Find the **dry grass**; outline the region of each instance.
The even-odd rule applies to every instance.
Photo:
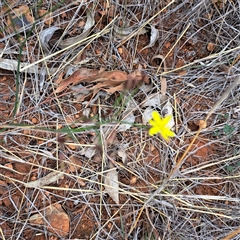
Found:
[[[240,88],[238,84],[228,97],[208,119],[208,125],[199,135],[177,169],[178,163],[197,132],[199,120],[203,120],[214,105],[232,83],[234,78],[240,74],[239,48],[240,36],[240,6],[238,1],[227,0],[223,5],[218,1],[162,1],[158,3],[152,1],[109,2],[114,8],[106,9],[108,2],[89,1],[74,4],[69,2],[56,6],[51,0],[42,6],[49,11],[53,8],[54,26],[67,30],[66,34],[75,36],[79,34],[81,20],[86,21],[86,9],[90,8],[95,10],[95,26],[83,44],[77,44],[66,49],[60,49],[54,44],[49,53],[43,52],[39,39],[40,33],[49,26],[41,19],[37,19],[30,33],[24,31],[19,35],[9,32],[4,20],[9,13],[2,11],[1,58],[32,64],[35,72],[28,74],[29,67],[22,71],[1,71],[0,94],[1,123],[0,140],[0,194],[0,236],[4,239],[63,239],[57,231],[53,232],[49,231],[50,224],[44,209],[56,203],[60,204],[70,219],[70,230],[65,239],[176,239],[222,239],[235,231],[235,235],[230,239],[239,239],[239,205],[240,134],[239,122],[240,116]],[[129,73],[139,68],[151,79],[152,89],[148,92],[143,90],[129,91],[123,94],[115,93],[111,96],[99,97],[92,105],[88,106],[91,95],[82,102],[72,93],[54,94],[57,79],[70,68],[77,69],[82,67],[111,70],[117,69]],[[143,104],[151,94],[161,93],[160,77],[167,77],[167,94],[173,103],[176,120],[176,137],[167,144],[157,136],[151,138],[142,122]],[[104,180],[112,159],[118,172],[120,204],[116,204],[105,191]],[[125,41],[114,36],[114,25],[120,16],[134,26],[135,32]],[[27,188],[26,183],[43,177],[52,172],[61,172],[64,167],[64,177],[48,185],[35,188]],[[133,103],[130,110],[136,115],[135,125],[126,131],[118,132],[117,127],[124,118],[124,114],[129,102]],[[151,48],[139,51],[149,43],[150,34],[139,35],[140,30],[149,22],[159,30],[159,38]],[[45,220],[44,226],[31,224],[29,220],[36,213],[41,214]],[[157,54],[164,55],[168,71],[159,68],[160,62],[150,60]],[[96,152],[89,159],[83,152],[90,149]],[[127,162],[122,163],[122,158],[117,154],[120,149],[126,156]],[[82,118],[87,108],[90,112],[90,118]],[[34,15],[38,5],[30,4]],[[115,133],[116,137],[108,142],[108,138]]]

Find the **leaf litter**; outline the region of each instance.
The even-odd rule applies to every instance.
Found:
[[[115,167],[110,160],[108,164],[108,169],[106,174],[104,178],[105,190],[108,194],[113,200],[116,204],[119,204],[119,188],[118,173]]]
[[[145,74],[138,71],[133,72],[129,74],[119,70],[107,71],[93,69],[85,68],[81,68],[73,73],[73,74],[66,79],[62,81],[56,89],[54,93],[59,93],[68,88],[81,83],[88,83],[91,85],[86,87],[86,89],[94,91],[95,95],[98,91],[103,90],[110,94],[112,94],[118,91],[122,91],[140,85],[144,82],[148,82],[148,78]],[[93,84],[97,84],[94,87]]]
[[[87,37],[95,23],[94,18],[94,14],[89,10],[87,10],[87,20],[83,29],[83,31],[80,35],[73,37],[68,38],[64,40],[57,38],[55,38],[55,42],[52,42],[52,44],[56,44],[58,41],[58,45],[57,46],[62,49],[65,48],[66,48],[77,42],[79,42],[83,40]],[[44,51],[47,53],[48,52],[50,52],[51,48],[49,45],[50,40],[53,38],[54,34],[60,35],[59,34],[60,30],[63,34],[64,30],[58,27],[54,26],[51,27],[47,28],[40,33],[40,42]],[[79,46],[83,44],[82,42]]]
[[[159,31],[152,25],[150,25],[151,29],[151,32],[150,43],[142,49],[141,48],[140,52],[148,48],[152,47],[159,38]]]
[[[40,213],[40,210],[37,209],[41,209],[42,205],[39,206],[38,201],[41,202],[43,200],[39,197],[35,198],[35,193],[41,195],[41,193],[44,193],[42,199],[50,199],[50,202],[58,201],[59,203],[63,204],[62,208],[67,209],[68,213],[72,213],[73,218],[77,220],[74,221],[74,224],[71,224],[71,228],[73,231],[69,234],[72,234],[67,237],[71,236],[72,239],[90,239],[95,230],[94,227],[98,225],[98,227],[101,226],[100,230],[98,230],[97,234],[104,235],[105,231],[108,236],[112,237],[113,233],[118,236],[122,236],[122,233],[118,235],[118,232],[116,231],[115,224],[119,228],[117,221],[114,221],[119,218],[114,216],[114,220],[110,211],[118,211],[118,209],[114,208],[114,205],[108,205],[109,202],[105,201],[105,196],[103,196],[103,201],[98,199],[98,194],[100,193],[98,191],[96,195],[91,193],[86,197],[85,193],[75,194],[74,190],[69,190],[69,183],[75,182],[70,180],[65,182],[65,185],[60,186],[63,187],[64,191],[59,191],[55,189],[48,190],[38,189],[38,186],[43,186],[41,184],[35,185],[37,189],[26,189],[26,194],[30,200],[27,200],[27,204],[30,203],[31,207],[34,205],[35,208]],[[139,131],[141,134],[141,144],[139,143],[140,137],[138,132],[134,133],[134,136],[128,133],[131,131],[125,133],[125,132],[117,132],[117,127],[115,131],[118,139],[122,142],[130,142],[130,145],[128,149],[122,151],[122,146],[119,144],[119,149],[116,148],[116,152],[115,155],[118,155],[116,158],[112,157],[113,160],[119,160],[120,157],[121,161],[125,162],[124,158],[126,161],[130,161],[128,166],[129,168],[126,172],[123,173],[124,177],[121,176],[122,173],[117,171],[117,175],[119,183],[123,181],[126,181],[128,185],[129,183],[133,185],[134,188],[136,183],[139,183],[139,178],[133,179],[133,182],[128,171],[136,171],[139,175],[146,180],[146,189],[153,190],[153,187],[158,187],[158,183],[160,183],[160,186],[162,181],[162,175],[167,174],[169,169],[171,170],[172,164],[175,164],[175,161],[179,160],[175,158],[176,155],[170,154],[171,149],[168,148],[168,153],[166,157],[162,152],[162,145],[159,146],[160,143],[157,139],[152,140],[150,138],[151,143],[148,148],[148,138],[145,138],[144,134],[141,133],[146,133],[144,131]],[[180,79],[178,84],[173,84],[176,77],[176,75],[171,75],[170,83],[167,87],[166,78],[163,78],[165,76],[160,74],[161,78],[156,79],[155,76],[152,78],[156,80],[154,84],[156,84],[155,86],[152,86],[148,89],[147,89],[150,85],[147,85],[143,88],[141,87],[138,89],[143,92],[134,95],[134,99],[141,100],[143,104],[144,102],[148,102],[144,106],[139,104],[139,108],[140,112],[145,111],[141,107],[149,109],[149,113],[146,115],[150,116],[153,109],[157,109],[162,115],[172,114],[173,110],[170,102],[172,99],[168,96],[171,96],[172,92],[176,92],[179,98],[177,100],[180,106],[183,107],[183,114],[187,114],[183,116],[184,117],[184,124],[189,120],[189,115],[194,110],[198,109],[198,113],[205,112],[207,108],[202,108],[201,103],[202,103],[202,95],[204,95],[203,97],[212,96],[208,89],[215,90],[214,84],[212,84],[212,76],[216,77],[216,75],[211,75],[209,79],[208,78],[206,84],[203,84],[209,87],[204,89],[204,93],[199,90],[198,87],[203,85],[199,84],[200,80],[198,79],[199,75],[195,69],[191,69],[192,72],[192,76],[196,74],[196,80],[192,79],[188,74],[185,75],[185,78],[190,82],[188,86],[196,86],[196,88],[190,90],[185,88],[186,86],[185,82],[182,86],[180,81],[182,81],[181,76],[179,74]],[[191,175],[189,179],[189,175],[185,177],[187,178],[187,183],[185,187],[185,180],[181,180],[181,184],[179,184],[176,181],[177,187],[182,187],[180,186],[182,183],[183,189],[185,190],[181,191],[181,189],[175,193],[168,196],[168,192],[164,192],[163,196],[158,195],[154,196],[155,200],[149,205],[150,214],[148,217],[150,222],[158,223],[157,219],[158,213],[154,210],[155,207],[158,207],[160,213],[163,205],[164,206],[164,213],[166,216],[170,216],[167,208],[177,208],[178,214],[180,217],[186,214],[199,214],[190,218],[193,219],[193,222],[190,222],[190,225],[186,225],[186,228],[181,228],[181,231],[187,231],[185,233],[189,232],[189,227],[190,226],[190,229],[192,225],[198,226],[198,224],[201,224],[199,221],[199,215],[203,222],[206,216],[208,219],[209,213],[207,212],[205,213],[193,211],[193,213],[191,208],[188,208],[185,211],[181,209],[181,204],[183,203],[181,202],[180,205],[178,199],[174,198],[175,194],[179,193],[180,190],[182,194],[180,196],[180,202],[183,197],[185,202],[188,204],[188,199],[190,197],[195,197],[197,200],[200,200],[204,205],[204,202],[207,197],[211,198],[211,195],[216,195],[220,193],[220,195],[224,194],[224,191],[220,187],[218,188],[219,182],[211,182],[212,185],[214,185],[215,189],[218,191],[213,192],[206,191],[208,193],[204,196],[202,194],[205,193],[201,188],[210,189],[210,187],[205,185],[211,183],[206,180],[205,184],[201,179],[202,176],[204,177],[204,171],[199,172],[200,176],[198,183],[199,185],[192,189],[192,191],[190,192],[186,190],[190,180],[191,183]],[[154,68],[149,63],[153,54],[163,54],[161,58],[162,61],[165,61],[164,56],[169,53],[165,51],[168,51],[170,45],[171,46],[173,43],[172,41],[177,42],[175,37],[179,33],[175,31],[174,27],[171,26],[171,21],[168,22],[169,13],[168,10],[165,11],[162,19],[157,19],[156,17],[153,24],[155,27],[161,29],[161,38],[163,36],[163,45],[165,40],[168,41],[163,47],[161,45],[162,43],[161,39],[158,41],[161,42],[159,46],[154,46],[157,45],[157,41],[152,41],[152,35],[155,35],[151,33],[150,44],[146,35],[145,36],[139,36],[139,43],[143,40],[149,44],[146,46],[144,44],[136,45],[137,53],[141,53],[139,56],[136,55],[137,61],[133,60],[134,64],[138,63],[142,58],[145,62],[143,65],[146,64],[144,67],[147,73],[151,72],[153,75],[155,74]],[[94,82],[81,82],[80,85],[76,84],[74,82],[67,86],[67,89],[63,89],[63,92],[68,89],[75,92],[83,92],[84,87],[87,91],[83,93],[81,100],[74,100],[70,103],[71,100],[69,98],[69,105],[66,105],[65,102],[62,102],[63,99],[61,98],[61,105],[64,107],[64,113],[74,115],[76,113],[81,115],[83,113],[82,108],[76,106],[82,105],[82,101],[88,102],[89,98],[85,99],[85,96],[93,91],[93,93],[98,92],[95,97],[96,100],[101,96],[101,94],[97,95],[99,93],[104,91],[106,95],[109,88],[113,88],[113,93],[116,93],[116,91],[122,91],[122,87],[121,84],[115,85],[111,83],[111,84],[103,85],[104,81]],[[124,226],[124,232],[126,232],[128,235],[127,237],[141,238],[141,232],[147,230],[147,235],[152,229],[148,232],[147,228],[144,227],[149,224],[145,224],[144,219],[139,214],[135,226],[130,228],[134,230],[131,232],[131,230],[129,231],[129,225],[132,224],[132,219],[138,216],[134,214],[139,212],[139,205],[144,207],[142,203],[132,205],[133,203],[132,201],[131,204],[127,206],[127,214],[125,209],[122,215],[120,215],[121,221],[123,219],[124,223],[127,223]],[[16,207],[18,208],[18,211],[21,213],[19,215],[21,220],[17,219],[17,227],[13,229],[13,233],[10,234],[15,237],[16,234],[19,234],[19,237],[21,233],[21,230],[17,233],[19,229],[23,229],[25,233],[25,229],[21,225],[23,217],[26,215],[25,209],[27,210],[30,208],[26,208],[24,206],[23,208],[19,207],[18,202],[21,199],[18,197],[18,201],[16,201],[17,198],[11,194],[11,200],[14,204],[14,207],[8,207],[9,210],[7,218],[11,215],[15,215]],[[175,60],[173,61],[173,56],[170,55],[167,57],[166,61],[171,68],[167,70],[175,70],[173,65],[176,59],[178,65],[179,56],[182,56],[185,62],[192,61],[189,57],[186,58],[187,54],[191,53],[188,49],[186,50],[184,44],[181,46],[182,42],[179,42],[180,49],[177,48],[174,49]],[[88,55],[91,52],[91,56],[95,56],[91,59],[94,60],[94,66],[92,65],[93,68],[100,68],[103,64],[115,70],[116,66],[112,66],[110,62],[106,62],[106,59],[94,55],[91,50],[94,49],[94,45],[89,45],[89,49],[87,49]],[[231,211],[231,208],[236,208],[236,205],[232,206],[231,198],[233,194],[229,195],[225,199],[227,202],[222,202],[222,210],[220,214],[228,215],[228,211]],[[154,94],[151,95],[156,89],[156,85],[160,87],[159,84],[161,82],[161,94],[168,97],[166,101],[160,101],[161,97],[160,96],[156,97],[155,104],[154,101],[151,102],[147,99],[154,98]],[[192,161],[191,157],[187,159],[186,164],[183,164],[185,170],[182,168],[184,173],[189,170],[189,165],[191,166],[191,171],[198,173],[196,169],[198,167],[196,163]],[[24,159],[25,162],[25,155],[23,153],[18,151],[19,149],[16,144],[19,140],[16,136],[14,136],[14,141],[16,142],[14,144],[10,141],[12,139],[8,138],[8,143],[10,142],[9,146],[7,146],[12,151],[12,145],[17,147],[14,149],[14,152],[17,151],[21,159]],[[194,106],[191,107],[186,105],[190,103],[191,106],[192,100],[190,102],[192,92],[195,96],[197,91],[200,91],[198,92],[201,98],[198,99],[199,101],[194,101],[195,102],[199,102],[199,109]],[[81,160],[86,161],[87,160],[86,166],[89,167],[90,166],[95,172],[97,176],[99,170],[98,166],[92,164],[94,161],[85,159],[86,155],[80,156]],[[177,225],[180,226],[180,221],[178,217],[178,222],[171,222],[170,227],[171,229],[169,230],[174,237],[178,234],[178,229]],[[206,44],[202,43],[202,38],[200,40],[201,42],[200,44],[190,43],[187,42],[188,48],[191,48],[194,45],[198,48],[202,46],[208,51],[215,51],[215,49],[210,49]],[[207,76],[210,75],[207,73],[216,72],[211,70],[216,70],[204,64],[204,68],[208,69],[206,70],[202,68],[200,70],[201,76],[206,73]],[[50,111],[48,114],[54,113],[55,115],[51,115],[59,118],[57,120],[64,126],[65,122],[63,122],[60,117],[60,114],[57,114],[55,112],[56,109],[50,105]],[[37,224],[31,227],[38,231],[36,235],[42,234],[44,226],[49,226],[50,221],[46,221],[44,225],[38,230]],[[129,62],[129,59],[123,57],[121,60],[123,63],[130,67],[128,69],[135,69],[135,65],[133,66]],[[204,156],[204,163],[206,162],[207,165],[209,160],[213,160],[213,159],[209,159],[209,154],[208,155],[197,154],[197,157],[200,159]],[[209,211],[210,208],[211,212],[219,214],[220,213],[214,210],[215,208],[211,208],[211,204],[214,203],[211,200],[206,203],[209,204],[209,208],[204,208],[204,210]],[[129,53],[131,55],[131,47],[129,48],[135,39],[132,38],[123,47],[129,49]],[[211,173],[216,172],[221,174],[225,174],[219,170],[211,169],[210,175],[207,175],[207,178],[210,177],[219,177]],[[68,152],[69,149],[59,149],[59,152],[64,151],[66,154],[76,154],[79,155],[79,151],[77,149],[75,153],[73,151]],[[24,94],[26,93],[26,96],[32,96],[32,87],[30,92],[28,86],[24,86]],[[230,219],[235,217],[233,212],[232,215],[229,214],[229,224],[231,222],[231,226],[234,226],[237,222],[234,222],[235,220]],[[84,143],[86,136],[89,134],[84,133],[83,136],[81,134],[75,133],[80,139]],[[134,84],[130,81],[124,85],[125,89],[131,89]],[[1,207],[11,206],[6,204],[6,199],[10,199],[5,196],[1,202]],[[221,47],[221,30],[218,31],[218,47]],[[92,114],[94,107],[97,107],[93,105],[93,107],[87,109],[86,116],[88,116]],[[123,111],[126,111],[120,115],[123,120],[124,116],[132,111],[126,112],[131,109],[127,107]],[[112,14],[112,17],[115,17],[116,13],[123,11],[119,11],[120,5],[117,5],[114,11],[114,14]],[[146,197],[146,195],[141,195],[146,192],[141,190],[141,185],[138,191],[140,197],[143,196],[143,199]],[[106,42],[104,38],[99,39],[99,41],[102,45],[106,44],[107,47],[109,42]],[[192,199],[189,202],[192,204],[191,206],[198,206],[199,202],[195,201]],[[216,20],[214,18],[215,13],[217,13],[217,11],[214,13],[211,11],[211,17],[209,19],[213,22]],[[211,39],[211,34],[207,35],[208,42],[215,42],[214,39]],[[204,57],[200,55],[200,53],[192,51],[195,55],[196,58]],[[92,206],[99,206],[99,203],[103,211],[98,211],[99,209],[98,207],[97,208],[97,212]],[[67,11],[58,16],[70,17]],[[24,104],[20,106],[24,109],[24,107],[28,107],[28,101],[24,101]],[[149,181],[144,176],[149,176],[155,180],[155,182]],[[122,194],[121,197],[131,198],[131,194]],[[65,93],[58,92],[62,94],[57,94],[57,97],[66,96],[68,93]],[[202,231],[201,239],[206,238],[206,232]],[[233,39],[228,43],[230,48],[233,46],[234,40]],[[89,182],[86,182],[86,189],[83,189],[88,191],[92,186],[89,188]],[[184,11],[184,19],[189,17],[187,11]],[[154,172],[158,172],[159,175],[156,182],[156,178],[154,177]],[[164,204],[164,200],[163,199],[170,200],[166,202],[171,202],[171,205]],[[1,225],[3,227],[3,234],[7,234],[4,232],[6,230],[5,223]],[[193,33],[189,32],[188,33],[190,37],[187,40],[195,40],[191,37]],[[163,165],[162,161],[164,161],[164,165],[169,166],[165,168],[159,167],[160,164]],[[210,146],[204,146],[197,151],[204,150]],[[21,136],[21,146],[23,146],[22,141],[24,141],[25,136]],[[172,159],[174,161],[169,162],[169,155],[172,155],[173,157]],[[69,110],[70,105],[74,109],[76,107],[75,112]],[[183,137],[185,140],[189,136],[182,134],[181,139]],[[159,236],[162,232],[161,229],[155,226],[157,230],[159,230]],[[77,174],[81,174],[81,169],[79,168],[77,169]],[[225,23],[223,21],[221,26],[224,31]],[[10,130],[6,134],[4,133],[6,139],[9,133],[12,134]],[[142,148],[142,143],[146,144],[147,148],[147,152],[145,147]],[[105,207],[109,209],[107,214],[104,213]],[[206,26],[204,24],[201,26],[201,29],[205,30]],[[131,6],[129,6],[129,9],[126,8],[129,12],[133,10]],[[198,28],[197,22],[194,19],[196,30]],[[178,22],[183,22],[181,17],[181,12],[178,12],[181,21]],[[146,15],[143,15],[141,20],[146,20]],[[7,221],[9,226],[12,226],[13,222]],[[103,20],[109,20],[107,14],[104,16],[106,19]],[[237,69],[236,64],[232,64],[234,69]],[[157,167],[151,164],[155,162],[158,164]],[[97,17],[94,18],[101,23],[102,19],[99,20]],[[117,197],[109,197],[115,199],[116,204],[117,202]],[[104,220],[106,219],[107,226],[101,224],[104,224]],[[206,135],[204,137],[208,137],[207,132],[209,129],[206,129]],[[100,83],[100,85],[96,89],[91,88],[97,86]],[[168,234],[170,233],[166,232],[166,238],[170,236]],[[64,68],[65,78],[67,79],[66,72]],[[214,158],[216,153],[210,154]],[[45,217],[45,212],[43,211],[41,214]],[[174,13],[174,9],[171,9],[171,14]],[[139,115],[136,114],[137,120],[139,120]],[[44,139],[49,138],[50,134],[46,137],[44,136]],[[36,158],[38,160],[37,164],[43,163]],[[51,238],[54,237],[54,231],[52,236],[47,236]],[[201,15],[201,10],[199,9],[199,17]],[[197,37],[198,33],[195,30],[196,34],[193,35]],[[6,107],[0,106],[4,111]],[[13,179],[18,177],[10,175]],[[98,186],[98,180],[96,180],[96,186]],[[79,189],[75,189],[81,191],[82,184]],[[95,222],[96,224],[95,226],[90,223]],[[11,185],[6,186],[8,190]],[[102,10],[96,7],[97,11]],[[28,44],[32,44],[30,41],[27,41]],[[228,145],[228,148],[231,148],[231,144]],[[4,212],[1,212],[5,219]],[[91,219],[92,216],[91,211],[94,215],[93,218]],[[49,43],[49,48],[51,48],[51,43]],[[143,52],[142,49],[145,48],[146,51]],[[220,59],[224,62],[224,57]],[[98,60],[101,64],[96,64]],[[220,78],[218,79],[220,83],[222,83]],[[1,85],[3,89],[5,83]],[[148,119],[145,119],[145,123],[147,123]],[[51,144],[46,147],[51,148]],[[128,191],[130,187],[126,185]],[[147,94],[144,94],[144,88]],[[56,125],[53,119],[53,125]],[[127,182],[128,179],[131,179],[130,182]],[[50,184],[55,182],[50,182],[46,184]],[[217,56],[221,57],[222,55],[219,54]],[[86,1],[80,2],[84,4]],[[43,90],[47,92],[49,89]],[[113,100],[115,96],[111,96]],[[199,197],[201,195],[203,196],[201,199]],[[98,216],[102,221],[98,220]],[[154,44],[151,46],[151,41]],[[229,57],[229,59],[232,59],[232,56]],[[35,114],[35,111],[30,113]],[[129,154],[132,149],[132,154]],[[206,173],[209,173],[206,168]],[[194,189],[196,188],[199,189],[196,191]],[[161,202],[158,198],[161,197]],[[159,92],[157,87],[157,91],[159,95]],[[41,149],[43,146],[41,142]],[[191,152],[195,151],[193,148]],[[224,224],[224,217],[222,222]],[[140,95],[139,99],[136,98]],[[109,146],[112,141],[110,140]],[[175,20],[171,17],[171,20]],[[163,22],[163,28],[161,27]],[[148,65],[150,68],[146,68]],[[60,86],[57,83],[56,86]],[[41,137],[38,134],[37,137]],[[232,141],[229,139],[229,143]],[[8,162],[11,158],[8,158]],[[109,166],[110,170],[112,166]],[[35,172],[37,169],[33,169]],[[87,175],[87,172],[83,173]],[[232,181],[228,182],[232,184]],[[168,186],[170,190],[171,186]],[[197,195],[193,195],[195,192]],[[72,210],[74,207],[76,210]],[[172,212],[174,217],[174,211]],[[102,212],[98,215],[98,212]],[[168,223],[169,219],[166,219]],[[218,229],[224,225],[218,227]],[[228,226],[224,226],[227,229]],[[214,7],[218,6],[215,4]],[[37,115],[39,112],[36,111]],[[26,116],[28,119],[29,115]],[[108,184],[109,186],[113,183]],[[146,191],[147,195],[149,192]],[[227,203],[229,200],[230,204]],[[231,229],[228,228],[229,232]],[[103,12],[105,7],[103,7]],[[55,26],[60,26],[57,24]],[[7,117],[12,115],[7,115]],[[185,143],[190,143],[187,141]],[[236,154],[236,149],[234,149]],[[137,161],[135,161],[137,156]],[[110,190],[105,190],[110,192]],[[75,215],[75,213],[80,215]],[[14,6],[11,6],[12,9]],[[231,29],[234,31],[234,28]],[[229,32],[229,35],[232,34]],[[167,36],[164,34],[167,33]],[[226,53],[227,57],[229,56]],[[92,142],[92,139],[89,140]],[[27,142],[26,145],[30,142]],[[181,148],[178,148],[181,151]],[[178,153],[181,155],[181,152]],[[119,192],[116,195],[119,195]],[[24,211],[21,211],[22,208]],[[183,7],[185,4],[183,3]],[[81,29],[83,26],[81,25]],[[164,47],[169,45],[168,47]],[[111,51],[109,49],[106,50]],[[220,84],[216,84],[220,86]],[[79,88],[76,87],[81,86]],[[233,95],[235,92],[233,91]],[[113,94],[117,96],[117,94]],[[37,108],[33,108],[37,110]],[[55,144],[53,148],[55,148]],[[138,154],[138,150],[140,150]],[[102,159],[98,163],[102,161]],[[74,174],[72,176],[74,178]],[[129,214],[129,218],[127,216]],[[47,231],[45,231],[45,235]],[[86,228],[86,232],[84,232]],[[24,236],[20,236],[24,238]],[[54,139],[55,135],[53,136]],[[162,195],[163,191],[161,192]],[[95,199],[92,201],[93,198]],[[178,7],[181,8],[181,6]],[[230,15],[227,16],[230,17]],[[131,33],[128,34],[131,35]],[[59,59],[56,60],[59,61]],[[48,63],[51,64],[51,62]],[[33,73],[34,73],[35,67]],[[111,92],[108,93],[111,94]],[[37,106],[39,108],[40,106]],[[156,144],[156,146],[153,145]],[[52,153],[55,154],[55,152]],[[157,161],[154,160],[157,159]],[[51,163],[51,161],[48,162]],[[3,169],[5,171],[6,169]],[[134,208],[131,207],[134,206]],[[14,209],[14,211],[11,210]]]

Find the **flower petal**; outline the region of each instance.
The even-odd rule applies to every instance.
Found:
[[[167,128],[164,128],[161,132],[160,130],[160,135],[166,140],[168,141],[169,139],[169,137],[174,137],[175,135],[175,133],[171,130]]]
[[[152,118],[153,119],[149,120],[149,124],[152,126],[149,130],[149,135],[152,136],[155,134],[159,133],[162,137],[164,139],[167,141],[168,141],[170,137],[174,137],[175,135],[175,134],[171,129],[169,126],[169,123],[172,119],[172,115],[169,115],[163,118],[161,116],[157,111],[153,111],[152,114]]]
[[[149,130],[149,135],[152,136],[158,133],[159,133],[159,128],[155,127],[151,127]]]
[[[162,119],[159,113],[157,112],[159,111],[154,111],[152,112],[152,116],[153,120],[157,123],[159,123],[163,120]]]
[[[168,115],[162,119],[162,124],[165,126],[167,126],[172,117],[172,115]]]

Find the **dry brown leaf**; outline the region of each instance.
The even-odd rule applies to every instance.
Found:
[[[211,42],[210,41],[207,45],[207,49],[210,53],[211,52],[215,49],[215,44]]]
[[[60,73],[56,81],[56,84],[60,84],[63,80],[63,77],[64,73]]]
[[[89,80],[92,82],[101,82],[105,84],[105,86],[107,86],[111,87],[116,86],[128,80],[128,74],[119,70],[115,70],[111,71],[106,71],[101,73],[96,76],[93,77]]]
[[[92,76],[96,75],[99,71],[97,70],[85,68],[83,68],[76,71],[70,76],[67,79],[63,80],[55,91],[57,93],[61,92],[71,85],[75,85],[82,82],[87,81],[87,79],[91,76]]]
[[[82,162],[80,158],[76,156],[71,156],[70,159],[70,163],[68,164],[70,169],[72,172],[78,170],[82,167]]]
[[[125,85],[123,84],[121,84],[121,85],[107,89],[105,89],[106,92],[111,95],[112,94],[116,92],[117,91],[123,91],[125,89]]]
[[[55,91],[57,93],[61,92],[67,88],[67,87],[75,85],[83,82],[88,83],[97,83],[96,85],[88,87],[89,90],[93,90],[95,95],[99,90],[103,90],[111,94],[117,91],[121,91],[125,89],[131,89],[139,85],[144,81],[146,82],[148,78],[145,74],[143,74],[138,70],[132,73],[128,74],[124,72],[119,70],[107,71],[96,70],[92,69],[83,68],[74,72],[71,76],[66,79],[62,81]]]

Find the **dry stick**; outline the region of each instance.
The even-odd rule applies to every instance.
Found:
[[[231,69],[240,59],[240,55],[238,55],[238,56],[232,63],[229,68],[228,73],[230,69],[231,71]]]
[[[157,194],[159,194],[168,182],[169,180],[173,178],[176,173],[177,173],[183,162],[187,154],[195,141],[200,133],[202,129],[206,128],[207,123],[206,123],[209,118],[211,115],[220,105],[228,96],[231,91],[239,84],[240,84],[240,76],[237,76],[234,81],[230,86],[223,94],[218,101],[217,101],[209,112],[205,119],[206,120],[202,120],[198,131],[186,150],[185,151],[183,155],[178,162],[174,169],[172,170],[167,179],[164,180],[162,184],[148,199],[144,204],[141,209],[138,217],[136,218],[139,219],[141,214],[142,214],[143,209],[150,203]]]
[[[221,240],[230,240],[238,234],[240,233],[240,228],[236,229],[236,230],[232,232],[228,235]]]
[[[146,215],[151,226],[153,230],[154,236],[155,234],[156,239],[160,239],[160,237],[157,230],[154,225],[150,217],[148,208],[146,208]]]
[[[0,229],[0,233],[2,237],[3,240],[5,240],[5,239],[1,226]]]

